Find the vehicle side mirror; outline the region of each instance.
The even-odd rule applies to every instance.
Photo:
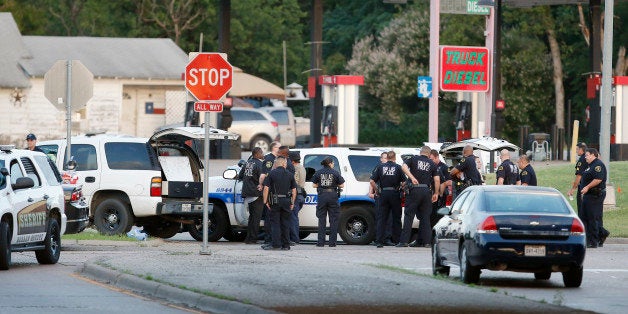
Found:
[[[8,169],[3,167],[3,168],[0,169],[0,173],[5,176],[5,177],[9,175],[9,173]]]
[[[451,208],[449,207],[443,207],[439,209],[438,208],[437,213],[440,215],[444,215],[442,216],[449,215],[451,214]]]
[[[19,179],[18,177],[15,184],[12,184],[12,189],[15,190],[30,188],[31,188],[35,185],[33,179],[29,177],[20,177]]]
[[[66,169],[69,170],[76,170],[77,164],[77,162],[73,160],[70,160],[66,165]]]
[[[234,169],[228,169],[223,172],[223,178],[226,179],[234,179],[238,176],[238,172]]]

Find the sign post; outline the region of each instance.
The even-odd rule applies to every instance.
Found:
[[[71,112],[84,108],[88,100],[92,98],[93,94],[93,74],[78,60],[59,60],[44,74],[44,93],[47,99],[59,110],[66,110],[67,134],[67,139],[66,154],[64,160],[67,163],[71,157]]]
[[[211,254],[208,248],[208,221],[209,207],[208,198],[209,164],[210,147],[209,144],[209,116],[210,112],[221,112],[223,105],[223,99],[232,87],[233,69],[231,65],[226,59],[226,54],[218,53],[198,53],[187,65],[185,71],[185,83],[186,89],[199,101],[194,104],[194,110],[198,112],[205,112],[204,123],[205,132],[204,151],[204,163],[205,169],[204,173],[203,196],[203,242],[200,254],[205,255]]]

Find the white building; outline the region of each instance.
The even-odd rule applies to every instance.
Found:
[[[188,55],[169,39],[81,37],[22,36],[11,14],[0,11],[0,108],[2,115],[0,126],[0,144],[13,143],[20,147],[26,147],[25,136],[29,133],[37,134],[39,140],[66,138],[66,113],[57,109],[44,97],[44,75],[57,60],[80,60],[94,75],[93,96],[85,108],[73,113],[72,118],[73,123],[72,134],[82,134],[90,132],[104,132],[149,137],[156,128],[165,124],[175,123],[183,121],[186,98],[183,75],[188,59]]]

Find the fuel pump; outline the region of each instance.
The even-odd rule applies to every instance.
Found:
[[[351,145],[358,144],[358,127],[359,123],[358,112],[359,86],[364,85],[364,76],[337,75],[335,76],[319,76],[319,83],[321,90],[323,103],[328,105],[323,107],[323,114],[321,124],[321,133],[324,146],[341,145]]]

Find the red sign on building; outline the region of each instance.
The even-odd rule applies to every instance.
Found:
[[[232,67],[222,54],[218,53],[200,53],[190,61],[186,67],[185,74],[185,85],[189,92],[199,101],[217,101],[224,97],[232,87],[233,71]]]
[[[482,92],[487,92],[489,88],[490,78],[490,61],[488,48],[482,47],[452,46],[441,46],[440,65],[440,91],[459,91]]]

